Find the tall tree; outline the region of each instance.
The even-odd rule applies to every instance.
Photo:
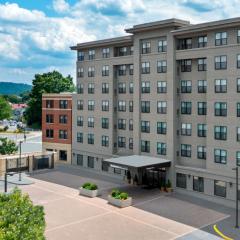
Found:
[[[30,95],[30,99],[28,103],[28,108],[25,116],[28,124],[31,125],[35,124],[36,125],[41,126],[41,122],[42,100],[42,94],[47,93],[52,93],[69,92],[73,92],[75,88],[73,82],[73,80],[71,76],[63,77],[62,74],[56,71],[51,72],[42,74],[36,74],[34,79],[32,82],[32,89]]]
[[[7,100],[5,100],[1,95],[0,97],[0,120],[7,119],[9,119],[11,117],[12,113],[11,107]]]

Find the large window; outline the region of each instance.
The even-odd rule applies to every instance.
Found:
[[[187,144],[181,144],[181,156],[184,157],[191,157],[191,145]]]
[[[129,149],[133,149],[133,138],[129,138]]]
[[[167,50],[167,41],[165,40],[159,40],[158,43],[158,52],[166,52]]]
[[[131,64],[129,66],[129,75],[133,75],[134,73],[134,66],[135,65]]]
[[[150,93],[150,82],[147,82],[143,81],[142,83],[141,81],[141,92],[144,93]]]
[[[79,94],[83,94],[84,92],[84,85],[81,83],[77,85],[77,93]]]
[[[105,58],[109,58],[110,56],[110,49],[108,48],[103,48],[102,51],[102,57]]]
[[[88,110],[90,111],[94,111],[95,107],[95,101],[93,100],[88,100]]]
[[[191,80],[181,80],[181,93],[191,93],[192,89],[192,84]]]
[[[164,136],[167,132],[167,123],[165,122],[157,122],[157,134],[164,134]]]
[[[133,82],[130,82],[129,85],[129,92],[131,95],[134,91],[134,86]]]
[[[157,72],[160,73],[166,73],[167,71],[167,61],[163,60],[159,61],[157,61]]]
[[[190,102],[181,102],[181,114],[191,114],[192,110],[192,103]]]
[[[110,66],[106,65],[104,67],[103,65],[102,72],[102,76],[109,76],[109,67]]]
[[[46,108],[53,108],[54,106],[54,101],[52,100],[46,100]]]
[[[215,44],[216,46],[225,45],[227,44],[227,32],[219,32],[215,34]]]
[[[118,129],[125,130],[126,130],[126,119],[118,119]]]
[[[222,149],[214,149],[214,157],[215,163],[226,164],[227,162],[227,151]]]
[[[88,127],[93,128],[94,128],[94,117],[88,117]]]
[[[68,139],[68,134],[67,130],[59,130],[59,139]]]
[[[200,192],[204,192],[204,178],[202,177],[193,176],[193,190],[196,191]]]
[[[83,67],[79,67],[77,71],[77,77],[81,78],[84,77],[84,68]]]
[[[240,68],[240,54],[238,54],[237,57],[237,68]]]
[[[150,122],[148,121],[141,121],[141,132],[146,133],[150,133]]]
[[[197,149],[197,158],[200,159],[206,159],[206,147],[204,146],[198,146]]]
[[[216,56],[215,59],[215,70],[218,70],[227,69],[227,56],[223,55],[224,56]]]
[[[53,114],[47,114],[46,117],[46,123],[53,123],[54,122],[54,118]]]
[[[166,93],[167,91],[167,82],[165,81],[158,81],[157,84],[157,93]]]
[[[144,113],[150,113],[150,101],[141,101],[141,112]]]
[[[102,128],[104,129],[108,129],[109,127],[109,119],[107,118],[102,118]]]
[[[121,82],[119,83],[118,84],[118,93],[121,94],[125,94],[126,92],[126,83]]]
[[[88,77],[94,77],[95,75],[95,69],[92,65],[91,67],[88,67]]]
[[[166,143],[157,142],[157,154],[160,155],[166,155],[167,150],[167,146]]]
[[[88,167],[90,168],[94,168],[94,157],[88,156]]]
[[[129,101],[129,112],[133,112],[133,101]]]
[[[205,102],[198,102],[198,115],[206,115],[207,113],[207,103]]]
[[[107,147],[109,146],[109,137],[107,136],[102,136],[102,146]]]
[[[236,163],[239,167],[240,165],[240,151],[237,151],[236,154]]]
[[[67,109],[68,105],[68,101],[66,100],[60,100],[59,103],[59,108],[62,109]]]
[[[157,104],[157,113],[164,114],[168,113],[167,112],[167,102],[165,101],[158,101]]]
[[[119,101],[118,102],[118,111],[125,112],[126,112],[126,101],[121,100]]]
[[[133,131],[133,119],[129,119],[129,130],[132,131]]]
[[[54,136],[54,130],[52,129],[46,129],[46,138],[53,138]]]
[[[91,60],[95,59],[95,50],[89,50],[88,54],[89,56],[89,60]]]
[[[237,135],[236,138],[239,143],[240,139],[240,127],[237,127],[236,132]]]
[[[77,109],[79,110],[83,110],[84,108],[84,101],[82,100],[77,100]]]
[[[88,83],[88,94],[94,94],[94,89],[95,91],[94,84],[94,83]]]
[[[105,94],[109,93],[109,84],[107,83],[102,83],[102,93]]]
[[[79,143],[83,143],[83,133],[79,132],[77,132],[77,142]]]
[[[63,150],[60,150],[59,153],[59,160],[66,161],[67,161],[67,151]]]
[[[144,152],[149,153],[150,151],[150,141],[147,141],[141,140],[141,152]]]
[[[59,123],[63,124],[67,124],[68,118],[68,116],[66,115],[59,115]]]
[[[149,74],[150,72],[150,62],[143,62],[141,66],[142,66],[141,70],[142,74]]]
[[[237,92],[240,93],[240,78],[237,78]]]
[[[192,38],[186,38],[184,39],[180,39],[179,42],[179,47],[177,47],[181,50],[188,49],[192,49]]]
[[[198,59],[198,71],[207,71],[207,59],[205,58],[200,58],[202,59]]]
[[[207,81],[205,80],[198,80],[198,93],[206,93],[207,91]]]
[[[84,52],[80,51],[78,51],[78,61],[84,61]]]
[[[237,117],[240,117],[240,103],[237,103]]]
[[[127,75],[126,74],[126,65],[119,65],[118,71],[118,75],[121,76]]]
[[[181,60],[181,72],[191,72],[192,70],[192,60]]]
[[[83,116],[77,116],[77,126],[81,126],[82,128],[83,124]]]
[[[191,136],[192,132],[192,124],[190,123],[182,123],[181,126],[181,135],[190,136]]]
[[[198,37],[198,48],[206,47],[207,45],[207,36],[202,36]]]
[[[215,93],[226,93],[227,91],[227,80],[225,79],[216,79],[215,82]]]
[[[103,100],[102,103],[102,111],[109,111],[109,101],[107,100]]]
[[[118,147],[121,148],[126,148],[126,138],[124,137],[120,137],[119,135],[118,140]]]
[[[217,140],[227,140],[227,127],[225,126],[215,126],[214,129],[214,138]]]
[[[227,103],[225,102],[216,102],[215,105],[215,116],[227,116]]]
[[[89,133],[88,136],[88,144],[94,144],[94,134],[93,133]]]
[[[224,197],[225,199],[226,195],[226,182],[217,180],[214,180],[214,195],[217,196]]]
[[[206,137],[207,135],[207,125],[205,124],[199,124],[197,125],[198,137]]]
[[[176,185],[177,187],[186,189],[187,185],[187,178],[186,174],[178,173],[176,173]]]
[[[144,54],[152,52],[151,51],[151,46],[150,42],[143,42],[142,45],[142,53]]]
[[[127,51],[127,47],[120,47],[119,50],[119,56],[126,56],[128,54]]]

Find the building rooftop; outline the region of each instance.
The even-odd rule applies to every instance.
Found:
[[[42,94],[42,97],[67,97],[65,96],[69,97],[72,97],[73,93],[69,92],[63,92],[59,93],[46,93]]]

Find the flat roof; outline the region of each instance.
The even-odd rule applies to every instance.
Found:
[[[172,162],[170,160],[154,157],[139,155],[132,155],[128,156],[123,156],[114,158],[106,159],[103,161],[114,165],[119,165],[121,166],[138,168],[156,166],[154,165],[169,164]]]

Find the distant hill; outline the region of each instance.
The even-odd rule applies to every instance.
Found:
[[[11,94],[18,95],[24,92],[29,91],[31,90],[32,86],[27,84],[18,83],[6,82],[0,82],[0,94]]]

